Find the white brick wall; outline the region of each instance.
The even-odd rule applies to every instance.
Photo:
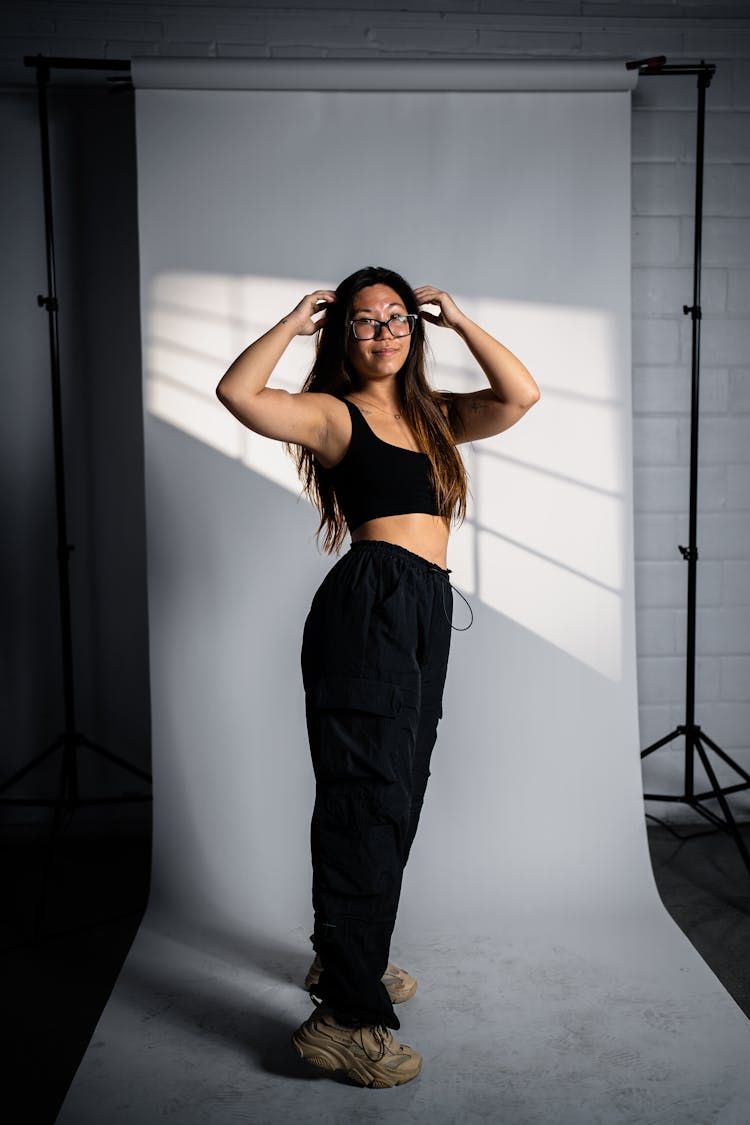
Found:
[[[379,0],[378,4],[351,0],[298,0],[294,4],[233,0],[151,4],[132,1],[6,2],[0,12],[0,84],[28,84],[33,75],[21,65],[23,54],[126,58],[139,54],[233,57],[533,56],[638,58],[666,53],[669,62],[707,60],[719,68],[707,95],[703,257],[699,516],[697,722],[724,749],[750,770],[750,239],[750,11],[746,0],[655,2],[532,0]],[[681,306],[691,303],[696,112],[695,78],[642,78],[633,96],[632,160],[633,256],[633,369],[637,647],[642,747],[684,722],[686,564],[676,548],[687,541],[691,323]],[[661,783],[680,788],[681,740],[657,753]],[[732,804],[740,815],[750,812],[750,799],[745,794]],[[666,815],[678,819],[681,811],[670,807]]]

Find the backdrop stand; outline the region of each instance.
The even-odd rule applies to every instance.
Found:
[[[641,751],[641,760],[676,738],[685,736],[683,793],[677,795],[644,793],[645,800],[685,803],[718,828],[732,836],[746,867],[750,873],[750,855],[725,796],[750,788],[750,775],[695,724],[695,705],[697,534],[699,384],[700,328],[701,317],[700,288],[705,112],[705,92],[717,67],[702,60],[699,65],[665,65],[664,55],[657,58],[628,63],[629,68],[639,67],[639,76],[697,74],[698,97],[692,306],[683,305],[683,312],[692,316],[691,438],[689,506],[689,545],[677,547],[688,566],[686,695],[686,720],[671,732]],[[721,786],[708,757],[707,746],[744,781],[732,785]],[[708,777],[711,789],[695,793],[694,770],[696,752]],[[718,800],[722,815],[704,805],[707,800]]]
[[[79,795],[77,754],[84,747],[116,767],[150,784],[151,775],[92,740],[77,729],[76,716],[69,573],[68,560],[74,545],[68,542],[66,505],[65,476],[57,314],[58,310],[55,275],[52,194],[46,88],[51,67],[107,69],[129,69],[129,61],[123,60],[47,59],[39,55],[24,58],[25,65],[36,67],[42,154],[48,294],[36,296],[38,305],[47,309],[51,370],[57,525],[57,561],[61,631],[65,726],[63,732],[45,749],[0,785],[0,794],[5,794],[56,752],[62,750],[61,771],[57,794],[54,798],[1,796],[0,804],[33,807],[52,807],[53,813],[52,826],[48,841],[42,886],[34,927],[34,941],[38,941],[47,895],[53,847],[59,835],[64,811],[72,815],[79,807],[149,801],[152,794],[124,794],[107,798],[84,798]]]

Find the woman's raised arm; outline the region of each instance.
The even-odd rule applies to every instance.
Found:
[[[457,443],[468,442],[496,435],[514,425],[541,397],[539,387],[524,364],[508,349],[463,313],[449,294],[432,286],[421,286],[414,291],[419,306],[430,304],[438,305],[439,314],[429,313],[420,308],[420,317],[437,326],[451,328],[461,336],[486,376],[490,386],[478,391],[452,394],[454,414],[458,422]]]
[[[291,394],[284,390],[267,388],[267,382],[291,340],[298,335],[314,335],[325,322],[325,306],[336,298],[332,290],[317,290],[305,296],[293,310],[273,327],[251,344],[234,360],[217,385],[216,394],[224,406],[248,428],[266,437],[308,446],[315,448],[319,434],[326,424],[321,402],[323,396],[312,394]]]

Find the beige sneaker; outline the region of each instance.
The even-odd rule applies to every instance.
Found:
[[[346,1027],[337,1023],[330,1012],[320,1007],[293,1034],[292,1043],[299,1056],[309,1064],[331,1072],[340,1072],[360,1087],[387,1088],[404,1084],[418,1076],[422,1065],[422,1057],[410,1047],[397,1043],[388,1027],[379,1026]]]
[[[395,966],[389,962],[382,979],[393,1004],[401,1003],[412,997],[417,989],[417,981],[406,971]],[[309,992],[317,985],[323,968],[320,957],[316,954],[305,979],[304,986],[305,990]]]

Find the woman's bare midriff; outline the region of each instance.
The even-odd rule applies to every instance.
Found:
[[[423,513],[411,513],[377,518],[360,525],[351,535],[352,542],[367,540],[381,540],[400,546],[445,569],[447,564],[447,547],[449,536],[449,530],[443,518]]]

